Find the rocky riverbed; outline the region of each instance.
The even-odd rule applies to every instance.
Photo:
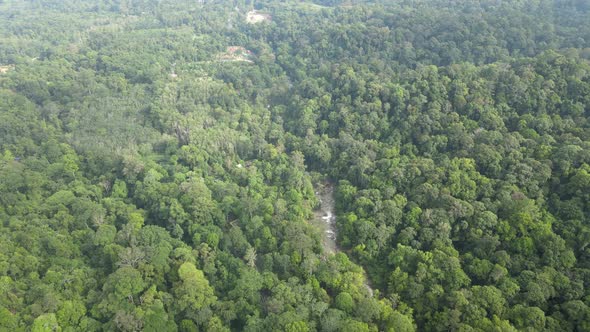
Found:
[[[320,205],[319,209],[315,211],[312,223],[322,231],[322,242],[324,250],[326,254],[334,254],[340,251],[336,243],[337,235],[334,194],[334,186],[330,183],[321,183],[316,186],[316,195],[320,201]]]
[[[335,254],[341,251],[337,244],[337,231],[334,192],[334,185],[328,182],[323,182],[315,186],[315,193],[320,202],[320,207],[314,212],[314,216],[312,223],[322,231],[322,244],[326,255]],[[364,282],[365,286],[371,295],[373,295],[373,290],[368,279],[366,273]]]

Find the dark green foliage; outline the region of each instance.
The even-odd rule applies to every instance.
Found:
[[[251,2],[171,1],[0,0],[0,331],[16,331],[481,331],[589,331],[590,231],[590,37],[589,6],[583,1],[462,1],[416,0],[394,1],[273,1]],[[335,255],[325,253],[321,233],[309,223],[319,202],[314,185],[328,179],[334,185],[339,249]],[[245,16],[253,7],[272,16],[270,21],[249,25]],[[244,59],[228,56],[234,46]]]

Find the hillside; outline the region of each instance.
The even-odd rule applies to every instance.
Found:
[[[267,1],[103,0],[0,0],[0,331],[574,331],[590,331],[590,5],[585,1],[538,0]]]

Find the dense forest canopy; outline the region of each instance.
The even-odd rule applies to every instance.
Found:
[[[586,0],[413,0],[391,1],[331,0],[314,1],[110,0],[0,0],[0,331],[589,331],[590,319],[590,3]],[[319,206],[318,185],[329,183],[334,189],[338,252],[325,251],[322,232],[311,222]]]

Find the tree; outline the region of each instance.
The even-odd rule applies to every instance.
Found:
[[[32,328],[32,332],[58,332],[62,330],[57,321],[55,313],[47,313],[49,314],[44,314],[36,318],[33,323]]]
[[[351,295],[346,292],[342,292],[336,296],[335,301],[335,307],[345,312],[350,313],[351,313],[355,305]]]
[[[305,321],[298,321],[297,322],[293,322],[289,323],[285,326],[285,331],[288,332],[306,332],[310,331],[310,329]]]
[[[86,315],[86,309],[83,303],[76,301],[64,301],[61,306],[56,315],[59,325],[65,329],[74,329],[78,328],[82,318]]]
[[[518,304],[511,309],[510,314],[510,319],[514,324],[516,328],[522,329],[527,328],[531,328],[537,330],[545,328],[545,322],[546,320],[544,312],[538,307],[526,307],[520,304]]]
[[[217,298],[214,294],[214,290],[209,284],[202,271],[196,268],[195,264],[188,262],[184,262],[178,270],[179,280],[175,285],[173,289],[173,292],[177,300],[175,301],[179,310],[184,312],[187,314],[193,314],[200,310],[208,307],[215,303]]]

